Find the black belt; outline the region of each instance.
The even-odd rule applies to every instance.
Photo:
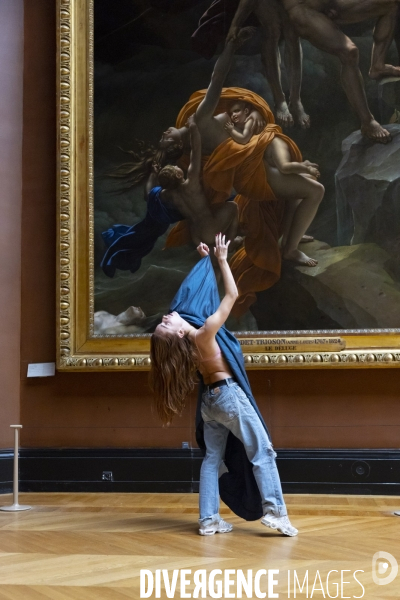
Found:
[[[232,377],[230,377],[225,379],[214,382],[210,384],[205,384],[206,391],[212,390],[218,387],[223,387],[235,382],[235,379]]]

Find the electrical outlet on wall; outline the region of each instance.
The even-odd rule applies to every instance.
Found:
[[[102,474],[102,480],[105,481],[114,481],[113,474],[113,472],[111,471],[103,471]]]

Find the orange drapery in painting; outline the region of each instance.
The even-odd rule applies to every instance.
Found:
[[[227,201],[234,189],[238,194],[235,199],[239,208],[239,223],[245,234],[244,247],[237,251],[229,261],[239,292],[239,296],[232,312],[237,317],[243,315],[256,299],[255,293],[271,287],[280,278],[281,258],[278,242],[281,232],[281,225],[284,209],[284,201],[277,198],[268,184],[263,160],[265,149],[277,135],[288,144],[293,161],[303,160],[300,151],[294,142],[282,133],[281,128],[275,124],[273,115],[267,103],[259,96],[251,91],[240,88],[224,88],[215,115],[224,112],[233,101],[241,100],[249,103],[260,112],[267,124],[263,131],[258,135],[253,135],[248,144],[240,145],[230,138],[219,145],[210,156],[203,156],[203,184],[206,195],[211,204]],[[194,93],[179,113],[176,124],[178,128],[184,126],[189,116],[194,113],[205,95],[206,90],[201,90]],[[191,241],[186,221],[180,221],[171,231],[167,240],[167,247],[183,245]],[[188,157],[183,157],[183,161],[188,165]]]

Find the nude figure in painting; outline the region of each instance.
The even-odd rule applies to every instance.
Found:
[[[206,195],[211,205],[226,202],[234,188],[237,193],[236,200],[239,207],[239,222],[245,233],[244,247],[232,257],[232,268],[238,283],[240,295],[235,310],[235,315],[243,314],[256,299],[255,293],[273,285],[280,278],[281,253],[278,242],[282,233],[281,225],[285,201],[297,203],[290,226],[294,235],[287,234],[288,245],[284,250],[284,257],[306,266],[313,266],[317,263],[298,250],[297,245],[313,219],[324,192],[323,186],[315,180],[293,172],[288,179],[291,185],[298,177],[298,193],[294,199],[292,185],[288,186],[286,194],[280,177],[276,172],[287,162],[285,156],[279,160],[279,151],[264,153],[275,137],[285,140],[292,163],[302,163],[301,153],[294,142],[285,136],[274,122],[273,115],[264,100],[252,92],[239,88],[222,88],[231,65],[238,41],[246,30],[242,30],[234,40],[229,41],[216,62],[208,88],[194,93],[178,115],[177,127],[169,128],[165,134],[165,143],[178,143],[180,139],[187,146],[187,129],[184,125],[188,117],[194,113],[201,136],[204,165],[203,170],[203,183]],[[241,145],[234,143],[224,126],[231,120],[226,110],[227,102],[234,99],[243,99],[262,113],[267,124],[260,134],[254,135],[247,144]],[[179,246],[188,242],[189,227],[182,222],[171,231],[165,247]],[[271,172],[273,179],[277,186],[275,191],[268,178],[267,169]],[[223,105],[225,112],[219,112]]]
[[[200,134],[193,115],[187,123],[189,130],[191,152],[189,165],[186,180],[182,169],[177,166],[167,165],[158,172],[158,181],[162,188],[161,195],[162,201],[171,204],[188,222],[192,241],[197,247],[202,241],[211,246],[217,233],[221,232],[226,235],[228,239],[233,240],[236,235],[238,223],[238,207],[235,202],[229,201],[211,206],[205,195],[201,181],[201,158],[202,152]]]
[[[245,144],[250,140],[253,135],[254,125],[253,118],[249,115],[252,109],[251,105],[241,101],[234,102],[229,108],[227,112],[231,120],[225,123],[224,127],[232,139],[238,143]]]
[[[385,77],[400,77],[400,68],[385,63],[386,53],[394,37],[400,0],[280,0],[297,34],[311,42],[314,46],[339,58],[342,67],[341,74],[342,85],[350,103],[360,118],[362,134],[373,141],[384,143],[390,142],[390,134],[374,118],[368,105],[361,73],[359,67],[359,51],[353,42],[339,29],[338,25],[356,23],[371,19],[376,20],[373,36],[374,41],[369,74],[372,79],[379,79]],[[233,39],[241,22],[252,11],[262,11],[265,7],[265,0],[241,0],[227,39]]]
[[[282,226],[282,238],[281,242],[282,258],[300,265],[313,267],[317,265],[318,261],[309,257],[297,247],[303,240],[304,233],[312,223],[324,194],[324,187],[316,180],[319,176],[318,165],[307,161],[297,162],[292,160],[288,146],[284,140],[276,137],[268,146],[264,155],[264,163],[267,175],[268,181],[276,196],[285,200],[286,208]]]
[[[300,96],[302,77],[302,50],[299,37],[279,0],[263,0],[259,7],[253,2],[244,8],[243,12],[240,6],[239,14],[230,30],[230,34],[237,33],[253,10],[262,31],[261,56],[266,77],[271,89],[274,100],[274,111],[278,124],[284,127],[294,126],[294,121],[304,129],[310,127],[310,119],[303,107]],[[192,45],[194,50],[206,58],[210,58],[215,54],[219,42],[225,38],[230,24],[239,5],[239,0],[213,0],[209,8],[200,19],[199,26],[192,36]],[[286,69],[289,87],[289,104],[287,101],[281,85],[281,56],[279,47],[280,41],[284,41],[284,53],[283,58]]]
[[[136,149],[128,152],[133,160],[119,166],[106,175],[120,180],[119,191],[128,191],[146,179],[145,196],[147,207],[145,218],[131,226],[118,224],[101,233],[107,248],[102,258],[101,265],[105,274],[110,277],[114,277],[116,269],[129,270],[134,273],[140,268],[142,258],[151,252],[159,237],[165,233],[170,225],[185,219],[190,225],[190,238],[186,242],[194,241],[196,246],[202,238],[211,244],[216,233],[223,231],[234,241],[238,219],[238,208],[234,202],[226,202],[212,207],[205,197],[200,184],[201,160],[201,140],[197,128],[189,134],[189,128],[185,126],[178,129],[170,127],[163,133],[157,147],[136,139]],[[183,172],[176,164],[184,149],[189,150],[192,144],[193,153],[189,175],[186,182],[183,178]],[[264,128],[265,122],[256,111],[252,112],[251,121],[254,126],[253,131],[257,133]],[[252,33],[251,29],[244,32],[236,42],[231,44],[232,48],[237,47]],[[230,245],[233,251],[242,241],[238,238]]]
[[[261,57],[267,80],[270,86],[274,100],[275,115],[278,123],[283,126],[293,126],[295,120],[303,129],[310,128],[310,118],[305,111],[301,99],[302,67],[302,50],[299,36],[282,5],[279,0],[248,0],[240,3],[231,25],[227,38],[235,37],[238,31],[251,12],[255,14],[261,26],[262,33],[261,50]],[[287,73],[289,86],[289,104],[282,89],[281,76],[281,58],[279,44],[282,39],[285,45],[284,56],[284,61]]]
[[[285,221],[289,229],[284,233],[284,244],[282,248],[283,258],[305,266],[315,266],[317,262],[299,250],[298,245],[313,219],[324,194],[324,187],[311,176],[319,175],[317,166],[296,161],[292,161],[289,150],[284,140],[275,135],[266,146],[264,160],[267,181],[275,196],[290,203],[297,202],[295,210],[291,211],[292,219]],[[220,98],[224,81],[230,67],[235,49],[239,41],[247,37],[249,28],[241,30],[234,40],[228,42],[222,54],[215,65],[210,84],[204,98],[196,109],[196,120],[201,136],[203,153],[209,155],[231,135],[225,126],[231,122],[228,112],[213,116]],[[178,133],[183,134],[182,130],[171,131],[171,143],[175,143],[179,140]],[[241,118],[243,126],[249,116],[243,114]]]
[[[315,181],[320,176],[318,165],[307,160],[299,162],[292,160],[289,148],[285,141],[279,137],[275,137],[266,148],[264,155],[264,162],[268,181],[275,195],[285,200],[287,205],[286,214],[283,220],[281,247],[283,259],[291,261],[304,266],[316,266],[318,261],[309,257],[297,247],[303,239],[304,234],[314,218],[324,194],[324,188]],[[242,101],[236,101],[227,110],[232,121],[225,124],[225,128],[234,141],[241,144],[245,144],[249,142],[252,136],[253,122],[248,116],[253,107]]]

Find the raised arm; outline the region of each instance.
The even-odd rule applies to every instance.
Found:
[[[150,191],[159,184],[158,181],[158,174],[161,168],[159,164],[155,162],[153,162],[152,167],[152,171],[146,183],[145,188],[145,198],[147,202],[147,197]]]
[[[237,46],[236,42],[232,41],[227,43],[222,53],[218,58],[215,64],[210,83],[205,96],[196,111],[196,117],[197,121],[206,118],[211,118],[215,111],[219,101],[224,83],[231,66],[235,50]]]
[[[220,233],[216,237],[216,244],[214,250],[215,255],[217,258],[223,281],[225,294],[217,311],[206,320],[203,327],[204,335],[212,337],[216,335],[221,326],[225,323],[238,296],[238,291],[231,271],[227,261],[228,248],[230,241],[225,242],[225,236]]]
[[[233,41],[237,38],[240,28],[248,17],[254,10],[257,0],[240,0],[239,5],[233,19],[229,30],[226,39],[226,43]]]
[[[200,179],[201,167],[201,136],[193,116],[188,120],[189,133],[191,150],[190,157],[190,163],[187,174],[187,179],[189,183],[193,182],[198,183]]]
[[[227,42],[223,51],[217,60],[215,64],[210,83],[205,96],[196,111],[196,118],[197,122],[202,119],[212,118],[218,104],[226,77],[230,69],[235,51],[242,44],[254,34],[254,27],[247,27],[239,30],[234,40]]]

